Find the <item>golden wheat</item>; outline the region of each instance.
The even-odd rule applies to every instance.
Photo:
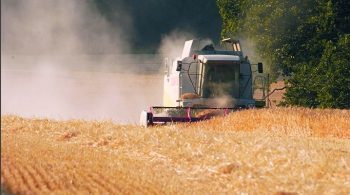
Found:
[[[224,193],[237,194],[350,194],[350,110],[315,110],[296,108],[279,108],[277,109],[247,110],[233,113],[228,116],[198,123],[161,126],[149,128],[127,125],[116,125],[111,122],[85,121],[80,120],[58,121],[43,119],[27,119],[15,116],[1,116],[1,187],[10,193],[29,194],[130,194],[138,193],[155,194],[193,193],[210,194]]]

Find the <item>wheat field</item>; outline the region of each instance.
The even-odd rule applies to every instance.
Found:
[[[1,116],[1,188],[5,193],[26,194],[171,194],[337,194],[350,194],[350,110],[327,110],[292,108],[277,108],[275,109],[246,110],[233,113],[226,117],[220,117],[199,123],[170,125],[147,128],[131,125],[119,125],[109,121],[86,121],[80,120],[58,121],[46,119],[29,119],[11,115]]]

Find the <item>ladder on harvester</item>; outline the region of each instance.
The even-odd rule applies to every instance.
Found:
[[[256,101],[256,107],[265,107],[265,106],[269,107],[269,103],[267,105],[266,102],[269,102],[268,95],[269,91],[269,76],[268,74],[258,73],[260,74],[255,74],[253,78],[253,96]]]

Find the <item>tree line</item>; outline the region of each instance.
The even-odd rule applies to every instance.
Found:
[[[255,43],[256,50],[259,56],[263,58],[266,63],[269,67],[270,74],[276,78],[279,74],[285,76],[287,89],[283,105],[293,105],[309,107],[332,108],[350,108],[350,1],[346,0],[216,0],[223,23],[221,37],[244,37],[251,40]]]

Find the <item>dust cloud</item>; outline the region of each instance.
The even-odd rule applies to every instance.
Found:
[[[111,26],[105,18],[97,10],[92,1],[84,0],[77,1],[65,0],[1,0],[1,115],[8,114],[14,114],[26,117],[39,117],[59,119],[82,119],[111,120],[122,123],[138,123],[138,118],[141,111],[152,105],[160,105],[162,96],[162,77],[160,69],[162,65],[161,55],[131,55],[128,42],[131,28],[126,25],[132,22],[129,16],[121,11],[121,18],[125,18],[121,24],[116,26]]]
[[[166,58],[170,60],[175,60],[176,58],[181,56],[185,41],[190,39],[194,39],[196,37],[192,34],[194,33],[179,31],[181,30],[175,30],[170,33],[162,37],[162,39],[158,52],[161,54],[162,58]]]

